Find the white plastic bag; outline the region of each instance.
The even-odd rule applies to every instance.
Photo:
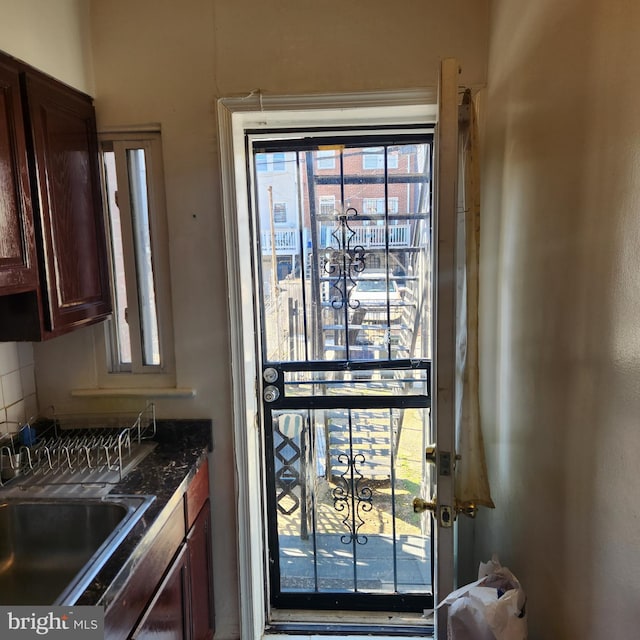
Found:
[[[449,605],[447,634],[448,640],[527,640],[527,624],[525,607],[526,597],[517,578],[505,567],[501,566],[495,555],[491,561],[480,564],[478,580],[451,593],[439,606]]]

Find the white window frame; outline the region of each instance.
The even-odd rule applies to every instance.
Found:
[[[113,150],[116,155],[116,170],[120,179],[118,205],[123,227],[123,244],[128,246],[124,252],[125,270],[128,298],[128,320],[131,338],[132,360],[130,367],[119,363],[116,322],[112,318],[96,329],[96,356],[98,368],[98,383],[101,388],[140,387],[175,387],[175,364],[167,218],[163,169],[161,136],[159,130],[128,130],[124,131],[104,131],[99,134],[101,150]],[[137,280],[132,249],[132,231],[129,222],[128,181],[122,178],[127,174],[126,149],[144,149],[146,169],[150,235],[160,355],[160,365],[143,365],[142,360],[142,348],[139,328],[140,324],[137,300]],[[107,205],[107,238],[111,245],[110,217]],[[110,254],[112,281],[114,270],[112,250]]]

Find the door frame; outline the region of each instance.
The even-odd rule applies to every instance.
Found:
[[[268,624],[269,598],[266,588],[265,545],[263,486],[263,450],[259,425],[260,400],[257,394],[258,362],[255,342],[256,320],[253,290],[252,253],[245,249],[252,246],[245,140],[245,130],[328,126],[345,127],[414,124],[426,125],[435,123],[437,118],[437,88],[432,88],[393,92],[381,92],[299,96],[279,96],[263,95],[258,91],[242,97],[220,99],[217,106],[227,278],[231,347],[232,397],[237,509],[241,638],[251,640],[262,637]]]

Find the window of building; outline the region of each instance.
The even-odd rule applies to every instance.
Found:
[[[363,202],[362,209],[365,214],[385,214],[385,197],[379,198],[363,198]],[[399,209],[399,197],[388,197],[388,214],[397,214]]]
[[[273,219],[274,223],[286,223],[287,219],[287,206],[285,202],[274,202],[273,205]]]
[[[384,147],[374,147],[364,150],[362,154],[363,162],[363,169],[370,170],[380,170],[384,169],[385,149]],[[387,153],[387,167],[390,169],[398,169],[398,153]]]
[[[284,172],[286,169],[286,154],[282,152],[278,152],[274,153],[256,153],[256,171],[261,172]]]
[[[335,169],[336,163],[336,158],[334,150],[320,150],[316,152],[317,167],[319,171],[320,170]]]
[[[332,195],[326,196],[319,196],[319,213],[323,215],[331,215],[334,211],[336,207],[336,198]]]
[[[285,154],[281,152],[271,154],[272,158],[272,171],[285,171]]]
[[[114,315],[106,324],[107,369],[111,373],[165,373],[173,367],[173,345],[166,222],[160,134],[153,132],[141,134],[113,134],[102,139],[101,143],[109,229],[114,297]]]

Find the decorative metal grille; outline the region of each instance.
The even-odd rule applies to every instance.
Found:
[[[334,509],[340,512],[345,512],[345,516],[342,521],[349,532],[348,535],[342,535],[340,539],[343,544],[350,544],[354,542],[361,545],[367,544],[368,536],[359,534],[359,529],[365,522],[361,515],[372,510],[373,506],[373,493],[370,487],[362,485],[364,478],[357,465],[365,462],[365,456],[361,454],[349,455],[341,453],[338,457],[339,462],[347,465],[347,469],[339,477],[340,484],[333,490]]]
[[[357,309],[361,303],[357,300],[351,300],[351,293],[356,283],[353,277],[364,270],[366,265],[365,259],[366,255],[364,247],[360,244],[351,245],[357,235],[355,230],[349,225],[349,219],[358,215],[357,209],[350,207],[343,213],[337,212],[337,223],[331,235],[337,246],[324,247],[326,258],[324,266],[325,272],[330,275],[331,305],[334,309],[342,309],[346,305],[352,309]]]

